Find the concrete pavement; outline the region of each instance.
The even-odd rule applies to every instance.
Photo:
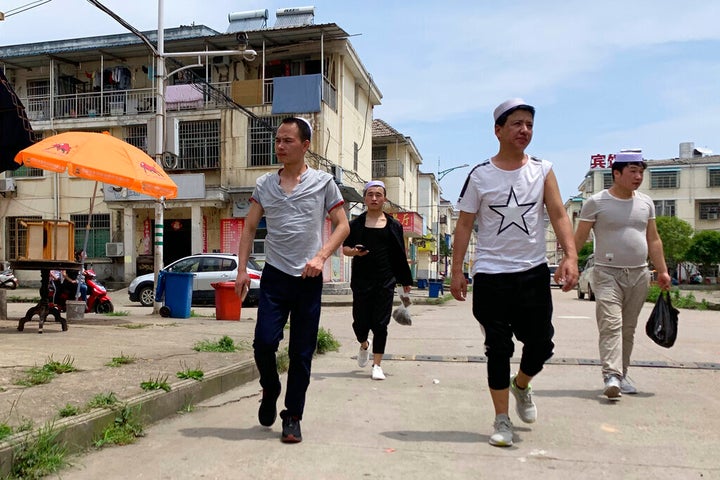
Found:
[[[257,424],[259,388],[254,380],[198,403],[192,413],[166,419],[147,428],[147,436],[128,446],[93,451],[73,459],[74,465],[57,476],[66,479],[99,478],[291,478],[348,479],[385,478],[449,479],[506,478],[622,478],[693,479],[720,478],[717,448],[720,443],[720,400],[715,392],[719,372],[720,312],[681,310],[679,342],[670,350],[653,345],[639,327],[631,374],[641,393],[611,404],[600,395],[602,386],[598,366],[593,304],[555,290],[556,354],[533,384],[539,412],[537,423],[525,426],[511,410],[515,431],[515,446],[503,449],[487,445],[494,414],[487,389],[481,332],[470,312],[470,304],[453,301],[440,305],[412,305],[413,327],[392,324],[384,368],[388,379],[380,383],[369,380],[369,368],[360,369],[356,363],[357,346],[350,327],[350,310],[345,306],[324,306],[321,324],[342,342],[341,351],[319,356],[315,360],[303,426],[303,443],[289,446],[279,442],[280,423],[268,429]],[[155,331],[192,331],[193,322],[202,330],[232,330],[234,338],[249,334],[251,322],[222,322],[191,318],[178,327],[151,327]],[[72,326],[68,332],[55,335],[23,334],[36,342],[59,339],[75,330]],[[155,347],[168,350],[175,342],[186,341],[194,335],[174,333],[178,338]],[[640,317],[643,324],[652,306],[647,304]]]

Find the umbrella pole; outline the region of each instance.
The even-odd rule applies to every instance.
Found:
[[[96,180],[94,187],[93,195],[92,195],[90,204],[90,208],[87,222],[86,223],[85,234],[83,246],[80,257],[81,269],[78,275],[78,284],[76,292],[75,300],[78,300],[80,295],[80,282],[84,280],[85,260],[87,247],[91,225],[92,214],[93,214],[95,198],[97,193],[98,182]]]

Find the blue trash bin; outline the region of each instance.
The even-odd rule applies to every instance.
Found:
[[[442,281],[436,280],[430,280],[429,283],[429,297],[432,298],[439,298],[439,296],[443,289],[443,286]]]
[[[427,288],[427,280],[425,279],[417,279],[417,288],[419,289],[423,289]]]
[[[169,316],[173,318],[190,318],[193,281],[194,274],[190,273],[166,272],[160,272],[156,294],[156,299],[161,300],[164,293],[164,304],[169,312]]]

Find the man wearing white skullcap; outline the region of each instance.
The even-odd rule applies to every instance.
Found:
[[[367,183],[363,192],[364,200],[367,210],[350,223],[350,233],[343,243],[343,253],[353,258],[352,265],[351,287],[353,294],[353,322],[352,327],[360,347],[358,353],[358,367],[366,367],[372,351],[373,360],[371,375],[372,380],[384,380],[385,376],[381,364],[387,341],[389,325],[396,284],[401,284],[406,295],[411,291],[412,277],[407,259],[402,225],[382,209],[387,199],[385,185],[382,181],[374,180]],[[369,339],[369,331],[373,331],[373,340]]]
[[[599,349],[604,385],[603,393],[609,400],[619,400],[622,394],[634,394],[638,391],[627,375],[634,343],[634,335],[639,314],[647,297],[650,277],[647,261],[648,255],[658,273],[658,285],[665,290],[670,288],[670,279],[664,257],[662,241],[658,233],[655,220],[655,208],[652,198],[636,190],[641,186],[647,164],[639,151],[624,151],[615,155],[611,168],[613,179],[612,186],[593,195],[583,203],[575,236],[575,243],[578,250],[582,248],[592,230],[594,234],[594,265],[591,281],[592,288],[596,303],[596,317],[599,333]]]
[[[537,417],[537,408],[532,398],[531,379],[541,371],[545,363],[553,354],[552,302],[546,253],[545,226],[545,210],[565,254],[554,276],[565,292],[574,287],[577,280],[577,256],[572,235],[572,227],[564,207],[551,163],[525,154],[532,137],[536,109],[522,99],[514,98],[500,104],[493,112],[495,134],[499,142],[499,150],[496,155],[473,168],[463,186],[457,206],[460,211],[456,225],[453,249],[451,292],[457,300],[464,301],[467,294],[467,282],[463,270],[463,263],[474,224],[478,225],[476,246],[473,264],[473,314],[483,328],[487,361],[488,384],[495,412],[494,431],[488,442],[496,447],[513,445],[513,425],[509,417],[509,392],[515,397],[516,412],[524,423],[533,423]],[[511,377],[510,359],[515,351],[513,337],[524,344],[518,372]]]

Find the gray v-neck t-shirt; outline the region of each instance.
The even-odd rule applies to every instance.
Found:
[[[300,277],[308,261],[313,258],[322,247],[326,216],[332,210],[341,206],[344,201],[332,175],[309,167],[301,176],[300,182],[289,195],[281,188],[279,171],[265,174],[258,179],[251,200],[256,202],[263,208],[267,226],[267,235],[265,239],[266,262],[289,275]]]

